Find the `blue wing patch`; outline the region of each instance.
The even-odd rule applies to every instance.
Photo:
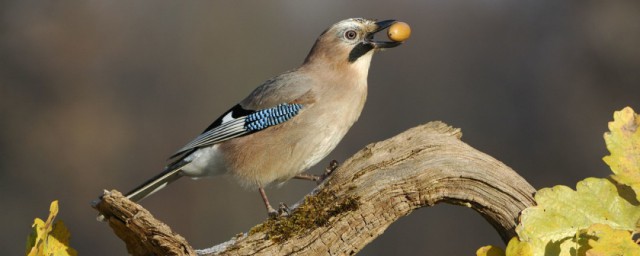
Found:
[[[189,143],[176,152],[171,158],[173,158],[201,147],[209,146],[234,138],[242,136],[265,129],[269,127],[277,125],[287,121],[298,114],[304,105],[298,104],[290,104],[284,103],[274,107],[257,111],[245,110],[239,105],[237,105],[215,121],[201,134]]]
[[[302,107],[302,104],[288,104],[284,103],[272,108],[260,110],[246,116],[244,127],[246,131],[251,132],[259,131],[268,127],[277,125],[286,121],[298,114]]]

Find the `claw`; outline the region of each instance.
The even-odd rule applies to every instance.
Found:
[[[332,173],[336,170],[339,165],[338,161],[334,160],[332,160],[329,165],[325,168],[325,172],[322,175],[322,180],[326,179]]]
[[[279,208],[277,213],[278,215],[278,217],[289,216],[291,212],[291,209],[284,203],[282,202],[279,204]]]

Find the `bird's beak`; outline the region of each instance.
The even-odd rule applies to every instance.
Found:
[[[395,47],[403,43],[402,42],[388,41],[374,41],[374,34],[383,30],[389,27],[393,24],[397,22],[396,20],[385,20],[383,21],[377,22],[375,23],[376,27],[376,29],[368,34],[365,40],[367,42],[372,45],[375,49],[390,48]]]

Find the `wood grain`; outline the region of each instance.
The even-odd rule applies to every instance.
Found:
[[[431,122],[408,130],[392,138],[368,145],[346,161],[328,178],[301,202],[290,215],[268,220],[258,225],[244,235],[212,248],[194,251],[182,237],[174,233],[164,224],[156,220],[140,206],[129,201],[116,191],[107,192],[94,207],[105,216],[116,234],[127,244],[128,251],[134,255],[207,255],[353,255],[384,232],[389,225],[418,208],[444,203],[466,206],[481,214],[496,230],[505,242],[515,235],[515,229],[520,211],[535,204],[533,198],[535,189],[514,171],[499,161],[475,149],[461,141],[462,132],[441,122]]]

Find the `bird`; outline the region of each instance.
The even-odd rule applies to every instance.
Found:
[[[360,116],[367,96],[367,78],[372,57],[375,52],[403,44],[397,41],[378,41],[373,38],[375,34],[391,26],[396,20],[379,21],[365,18],[350,18],[338,22],[326,29],[317,39],[307,56],[299,67],[276,76],[260,85],[236,105],[226,111],[193,140],[178,150],[170,157],[171,161],[162,172],[129,192],[126,197],[136,203],[182,177],[197,178],[222,175],[232,176],[244,187],[259,192],[269,215],[277,214],[266,195],[264,188],[272,184],[281,184],[293,178],[306,178],[303,173],[327,156],[337,145]]]

